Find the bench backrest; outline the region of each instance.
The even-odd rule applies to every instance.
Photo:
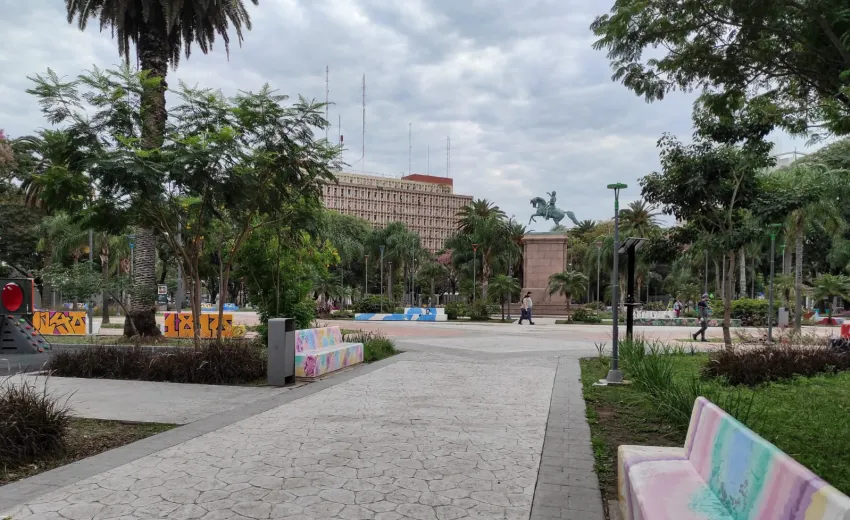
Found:
[[[702,396],[695,401],[684,450],[690,461],[714,494],[724,505],[733,518],[740,520],[850,520],[850,499],[783,452]],[[699,497],[692,497],[692,505],[699,508]]]
[[[415,307],[413,308],[405,308],[403,312],[407,315],[411,315],[430,314],[434,315],[439,314],[445,314],[445,308],[423,308]]]
[[[334,326],[325,328],[305,329],[297,330],[295,348],[296,352],[301,352],[315,350],[343,343],[340,327]]]

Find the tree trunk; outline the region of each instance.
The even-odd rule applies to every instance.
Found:
[[[785,247],[783,254],[783,260],[782,258],[783,265],[783,269],[782,274],[786,275],[790,274],[792,266],[792,251],[789,247]]]
[[[136,227],[135,250],[133,265],[133,282],[128,315],[125,321],[124,334],[129,337],[133,334],[133,327],[127,322],[132,319],[139,336],[151,336],[156,337],[162,335],[155,320],[155,296],[156,292],[155,283],[155,265],[156,251],[153,230],[149,228]]]
[[[142,119],[141,146],[147,149],[159,148],[164,141],[165,127],[167,116],[165,93],[167,89],[166,79],[170,54],[168,46],[168,35],[158,33],[156,25],[146,25],[139,36],[136,48],[141,69],[149,71],[151,78],[161,78],[160,82],[154,86],[145,88],[141,97],[141,113]],[[124,334],[129,337],[132,333],[132,328],[126,321],[133,320],[136,329],[141,336],[161,336],[155,320],[156,303],[155,279],[156,255],[156,245],[152,229],[139,226],[135,230],[136,238],[133,284],[130,310],[125,321]]]
[[[746,258],[743,246],[739,251],[739,297],[745,298],[747,294],[746,273]]]
[[[803,257],[803,234],[802,229],[798,228],[796,239],[795,268],[795,287],[796,291],[795,304],[794,329],[798,334],[801,330],[802,306],[802,269],[803,265],[802,261]]]
[[[721,279],[721,269],[719,264],[717,260],[713,260],[715,271],[715,293],[721,295],[723,294],[722,290]],[[725,258],[724,261],[725,263]]]
[[[732,300],[734,283],[734,277],[731,275],[735,265],[736,254],[733,250],[728,253],[728,268],[729,275],[725,281],[723,301],[724,305],[723,320],[723,333],[724,343],[727,348],[732,348],[732,343],[731,332],[730,328],[731,322]],[[724,261],[724,271],[726,271],[726,261]]]
[[[484,255],[482,255],[482,276],[481,285],[482,289],[481,292],[483,301],[487,302],[487,293],[489,280],[489,274],[490,270],[489,263]]]
[[[105,282],[108,282],[110,269],[109,268],[109,254],[108,245],[104,244],[101,248],[100,258],[102,266],[102,276]],[[102,293],[102,323],[106,324],[110,324],[109,307],[109,293],[105,289]],[[104,243],[109,237],[103,237]]]

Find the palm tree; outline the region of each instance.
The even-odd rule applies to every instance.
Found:
[[[814,297],[816,300],[823,299],[828,301],[828,323],[832,325],[832,319],[833,307],[832,300],[836,298],[850,299],[850,280],[847,276],[841,275],[823,274],[816,279],[814,289]]]
[[[489,283],[489,288],[492,294],[498,295],[501,308],[502,317],[502,321],[505,321],[505,311],[506,295],[515,295],[519,293],[520,289],[520,284],[518,279],[504,274],[498,274]]]
[[[574,227],[572,231],[573,235],[580,237],[585,235],[593,231],[597,227],[597,222],[593,220],[582,220]]]
[[[419,275],[430,282],[431,292],[432,299],[436,294],[436,280],[445,276],[448,274],[448,270],[444,264],[435,261],[431,261],[422,266],[422,267],[419,271]]]
[[[502,220],[506,217],[505,212],[486,199],[478,199],[460,209],[456,215],[459,219],[458,230],[463,233],[471,233],[473,229],[476,219],[486,219],[492,217]]]
[[[160,147],[164,140],[167,115],[165,98],[168,65],[177,66],[182,52],[188,59],[193,42],[205,54],[211,50],[216,36],[220,36],[229,53],[229,27],[233,26],[239,43],[243,40],[243,27],[250,30],[251,23],[243,0],[229,0],[225,2],[202,0],[187,2],[183,0],[66,0],[67,21],[72,24],[76,18],[79,30],[85,30],[90,19],[96,19],[100,28],[110,28],[117,39],[119,55],[129,63],[132,41],[141,68],[155,81],[145,83],[141,104],[141,146],[152,149]],[[161,335],[155,320],[155,291],[156,243],[153,230],[146,227],[138,227],[135,232],[134,290],[128,320],[134,320],[135,328],[125,322],[125,335],[132,335],[134,328],[143,336],[157,336]],[[250,0],[255,6],[259,0]]]
[[[795,304],[794,327],[796,332],[800,332],[802,323],[803,246],[806,232],[814,228],[821,228],[830,236],[840,236],[847,227],[847,222],[843,219],[836,195],[843,190],[843,186],[833,171],[825,171],[821,166],[804,164],[793,165],[786,170],[778,173],[781,182],[789,189],[805,189],[810,196],[807,203],[793,210],[786,220],[786,234],[794,238],[795,244]]]
[[[549,295],[558,294],[565,296],[567,305],[567,312],[570,312],[572,296],[581,297],[585,292],[588,279],[586,275],[578,271],[572,270],[569,270],[553,274],[549,277],[548,284],[548,289]]]
[[[644,237],[646,238],[654,236],[659,228],[657,217],[659,213],[656,208],[650,205],[643,200],[639,199],[628,204],[628,206],[620,211],[620,222],[626,234],[638,237]]]
[[[67,130],[41,130],[35,135],[22,137],[15,140],[16,147],[31,158],[31,169],[23,173],[21,188],[27,205],[40,208],[50,215],[56,210],[63,209],[73,214],[81,209],[91,193],[90,183],[85,171],[86,162],[85,143],[79,135]]]
[[[40,231],[42,238],[39,242],[38,247],[40,251],[48,252],[48,258],[59,263],[70,257],[75,264],[87,253],[88,243],[88,231],[81,228],[77,222],[69,215],[65,213],[58,213],[43,220],[40,226]]]

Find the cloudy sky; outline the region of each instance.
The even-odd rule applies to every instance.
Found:
[[[605,185],[619,181],[630,185],[623,195],[624,203],[639,197],[638,178],[659,166],[655,143],[664,131],[689,138],[692,96],[676,95],[650,106],[612,79],[606,55],[590,48],[594,38],[588,27],[595,16],[609,10],[611,1],[573,0],[416,0],[261,0],[259,7],[249,7],[254,25],[241,48],[234,45],[228,59],[221,44],[209,56],[196,52],[168,77],[173,86],[178,79],[231,93],[256,89],[266,82],[286,94],[325,99],[325,66],[330,69],[330,136],[344,135],[348,169],[397,176],[408,173],[408,131],[412,122],[412,172],[446,175],[446,140],[451,137],[451,169],[456,192],[489,199],[525,222],[531,213],[529,199],[555,189],[559,208],[573,210],[579,219],[604,219],[613,214],[613,201]],[[0,33],[5,37],[0,53],[0,125],[12,137],[27,134],[45,125],[34,99],[23,92],[30,85],[26,77],[51,68],[70,78],[91,66],[108,67],[120,62],[110,32],[98,33],[96,22],[83,34],[67,23],[62,0],[0,0]],[[363,73],[366,77],[365,162],[361,158]],[[789,138],[778,138],[778,151],[789,151],[796,145]]]

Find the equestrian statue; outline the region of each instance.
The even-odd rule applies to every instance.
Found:
[[[529,224],[535,221],[535,216],[540,216],[547,220],[553,220],[557,226],[566,215],[575,225],[579,224],[574,214],[570,211],[563,211],[555,206],[556,200],[556,191],[551,192],[547,192],[550,198],[548,202],[543,197],[536,197],[530,200],[530,204],[534,207],[536,212],[530,217]]]

